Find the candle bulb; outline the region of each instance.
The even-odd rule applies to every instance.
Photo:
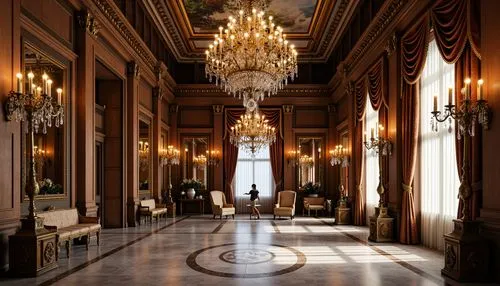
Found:
[[[483,100],[483,85],[484,81],[481,79],[479,79],[478,82],[478,100]]]
[[[466,86],[465,87],[465,98],[466,100],[470,100],[470,91],[471,85],[470,87],[471,80],[470,78],[466,78],[465,81],[464,80]]]
[[[22,88],[23,88],[22,84],[22,80],[23,76],[21,73],[17,73],[16,75],[17,79],[17,91],[18,93],[22,93]]]
[[[47,82],[47,94],[50,98],[51,96],[51,86],[53,82],[51,79],[48,79]]]
[[[57,91],[57,101],[58,105],[61,105],[62,99],[62,90],[63,89],[59,88],[55,91]]]
[[[453,90],[450,86],[448,89],[448,105],[450,105],[451,106],[453,101],[452,96],[453,98]]]
[[[434,95],[434,103],[433,108],[434,112],[437,112],[437,102],[438,100],[437,95]]]
[[[48,76],[45,72],[42,76],[42,89],[43,93],[47,93],[47,84]]]
[[[366,137],[367,133],[366,135],[366,132],[364,132],[364,138],[363,136],[364,140],[362,141],[367,142]]]
[[[34,91],[33,81],[34,75],[32,72],[29,72],[28,75],[28,81],[29,93],[33,93]]]
[[[374,139],[374,128],[371,128],[371,139]]]

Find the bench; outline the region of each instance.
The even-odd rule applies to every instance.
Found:
[[[88,217],[79,215],[77,209],[64,209],[60,210],[56,210],[38,213],[38,217],[44,218],[44,224],[46,228],[57,230],[57,242],[58,240],[57,256],[58,258],[60,245],[65,242],[65,244],[68,259],[70,255],[70,240],[75,239],[86,238],[86,248],[88,251],[89,242],[91,236],[96,236],[97,240],[97,245],[99,245],[99,241],[101,228],[98,217]]]
[[[140,217],[149,217],[151,222],[152,222],[154,216],[156,220],[163,215],[166,219],[167,215],[167,209],[166,205],[162,204],[156,204],[155,200],[153,199],[150,199],[146,200],[141,200],[140,202],[139,211]]]

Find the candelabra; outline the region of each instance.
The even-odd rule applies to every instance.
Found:
[[[377,187],[377,192],[380,196],[379,203],[380,215],[384,216],[387,215],[385,205],[384,207],[385,201],[384,197],[385,191],[383,179],[383,165],[380,156],[384,156],[391,155],[392,149],[392,144],[389,139],[385,138],[380,135],[380,132],[383,132],[384,128],[381,124],[377,124],[379,128],[371,128],[371,136],[369,141],[366,140],[366,133],[364,136],[364,145],[367,150],[374,150],[378,154],[379,158],[379,183]],[[375,130],[377,130],[376,135]]]
[[[337,165],[341,166],[341,169],[349,166],[349,161],[347,151],[348,150],[341,145],[337,145],[334,150],[329,150],[330,156],[330,164],[333,166]],[[346,197],[345,192],[345,188],[343,184],[343,177],[341,174],[340,179],[340,183],[338,188],[340,193],[341,198],[341,202],[344,206],[345,204],[345,199]]]
[[[471,92],[471,80],[468,78],[464,80],[465,86],[461,91],[463,99],[459,107],[452,104],[453,88],[448,88],[448,104],[444,106],[445,110],[443,114],[437,108],[437,95],[434,96],[434,108],[432,112],[431,126],[433,131],[438,132],[438,123],[445,122],[447,119],[449,123],[448,131],[451,132],[451,122],[453,118],[458,121],[459,130],[457,134],[459,140],[463,139],[463,163],[461,177],[461,183],[459,189],[459,199],[463,202],[462,215],[461,220],[469,220],[469,206],[468,201],[472,193],[471,185],[467,175],[470,168],[469,148],[471,136],[475,136],[475,127],[476,123],[481,124],[485,130],[488,129],[489,117],[489,108],[486,100],[483,99],[483,93],[482,89],[483,79],[478,80],[477,92],[478,98],[474,103],[470,98]]]
[[[148,142],[140,141],[139,142],[139,146],[138,150],[139,154],[139,167],[141,171],[146,171],[149,165],[149,146]]]
[[[207,165],[207,157],[204,155],[199,155],[193,158],[193,165],[197,168],[201,170],[203,170]]]
[[[288,165],[290,165],[295,166],[299,164],[300,150],[289,150],[287,154],[287,161]]]
[[[314,165],[314,161],[313,157],[312,157],[308,155],[303,155],[299,157],[299,164],[304,167],[312,167]]]
[[[46,151],[42,149],[37,146],[34,146],[34,152],[35,168],[39,170],[46,164],[47,160],[46,155]],[[39,175],[41,174],[36,174]],[[41,181],[41,176],[40,179]]]
[[[180,161],[180,151],[172,146],[170,145],[166,149],[160,150],[159,154],[160,162],[160,166],[168,166],[169,183],[168,188],[168,197],[167,201],[170,203],[174,203],[173,202],[171,194],[172,189],[171,178],[171,166],[174,165],[179,165]]]
[[[60,88],[56,89],[57,95],[57,101],[52,96],[52,81],[45,72],[41,77],[41,81],[35,77],[33,71],[27,74],[28,81],[23,85],[23,74],[17,73],[17,91],[10,91],[7,101],[5,105],[6,117],[8,121],[26,122],[25,128],[27,135],[27,147],[29,158],[29,163],[26,181],[25,190],[29,200],[29,213],[26,220],[23,220],[23,226],[38,229],[43,227],[43,222],[36,216],[35,197],[39,192],[39,186],[36,179],[35,158],[34,133],[38,133],[40,126],[44,135],[47,131],[47,127],[51,127],[54,120],[55,127],[60,127],[64,121],[64,108],[61,102],[62,92]]]
[[[210,166],[216,166],[216,168],[219,164],[221,159],[221,156],[220,151],[216,150],[207,150],[206,153],[207,160],[207,164]]]

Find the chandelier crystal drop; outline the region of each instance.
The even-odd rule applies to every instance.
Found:
[[[236,126],[231,127],[230,134],[230,143],[239,148],[242,147],[249,153],[253,155],[262,148],[270,145],[276,141],[276,128],[268,125],[268,120],[256,110],[252,112],[248,112],[239,119],[235,125]]]
[[[294,45],[289,44],[287,37],[282,28],[274,24],[272,16],[266,17],[263,11],[253,8],[240,10],[234,15],[229,17],[227,27],[219,27],[219,33],[214,35],[214,41],[205,52],[206,56],[205,72],[210,81],[215,80],[215,83],[227,92],[244,100],[244,106],[249,102],[263,100],[265,95],[269,96],[274,95],[288,83],[288,77],[293,81],[298,74],[297,55]]]

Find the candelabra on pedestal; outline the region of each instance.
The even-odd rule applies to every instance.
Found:
[[[340,198],[337,209],[335,207],[335,223],[341,225],[350,224],[350,209],[347,205],[347,198],[348,198],[343,182],[343,177],[342,170],[349,166],[349,160],[346,148],[341,145],[337,145],[334,150],[330,150],[330,163],[332,167],[337,165],[340,166],[340,181],[338,189],[339,190]]]
[[[392,155],[392,144],[388,138],[385,138],[379,133],[384,131],[384,127],[377,124],[376,128],[371,128],[371,136],[369,141],[366,140],[366,133],[364,137],[364,145],[367,150],[373,150],[378,154],[379,162],[379,183],[377,187],[377,192],[380,198],[378,207],[375,207],[375,215],[369,218],[370,233],[369,240],[377,242],[386,242],[393,241],[394,218],[389,217],[387,207],[385,204],[385,191],[383,177],[383,164],[382,157]]]
[[[27,147],[28,161],[25,191],[29,199],[28,213],[27,217],[21,219],[21,228],[16,234],[9,237],[9,244],[10,272],[15,275],[24,276],[35,276],[57,267],[57,258],[56,251],[57,247],[56,230],[44,228],[43,218],[36,216],[35,196],[39,193],[39,187],[36,176],[35,163],[34,133],[41,131],[45,134],[54,121],[55,127],[60,127],[64,121],[64,108],[61,102],[62,89],[56,89],[57,95],[57,100],[52,97],[52,81],[45,72],[40,79],[36,78],[32,71],[27,74],[28,80],[24,85],[22,73],[17,73],[17,91],[10,91],[5,105],[6,117],[8,121],[24,122],[24,127],[27,134]],[[19,253],[25,253],[21,257]]]
[[[454,220],[454,230],[450,233],[444,235],[445,243],[445,266],[442,270],[442,274],[459,281],[479,282],[488,279],[488,272],[489,256],[488,243],[479,234],[479,230],[481,222],[471,219],[469,204],[472,193],[471,183],[468,177],[470,166],[469,150],[471,142],[471,137],[475,136],[476,131],[475,128],[476,124],[481,124],[486,131],[488,129],[489,117],[490,111],[486,100],[483,99],[483,92],[482,87],[484,83],[482,79],[478,80],[477,85],[477,101],[471,100],[471,80],[468,78],[464,80],[465,86],[461,91],[463,98],[459,107],[453,104],[453,89],[449,87],[448,94],[448,103],[445,107],[444,113],[438,110],[437,103],[438,99],[436,94],[434,97],[434,107],[432,112],[431,126],[433,131],[437,132],[439,123],[448,121],[448,131],[452,132],[452,119],[457,120],[458,128],[457,136],[463,145],[463,159],[458,196],[462,203],[461,218]]]
[[[160,160],[160,164],[163,168],[163,166],[168,166],[168,173],[169,179],[168,192],[167,203],[173,204],[173,200],[171,194],[172,190],[171,175],[171,167],[174,165],[179,165],[180,161],[180,151],[172,146],[170,145],[166,149],[160,150],[159,155]]]

